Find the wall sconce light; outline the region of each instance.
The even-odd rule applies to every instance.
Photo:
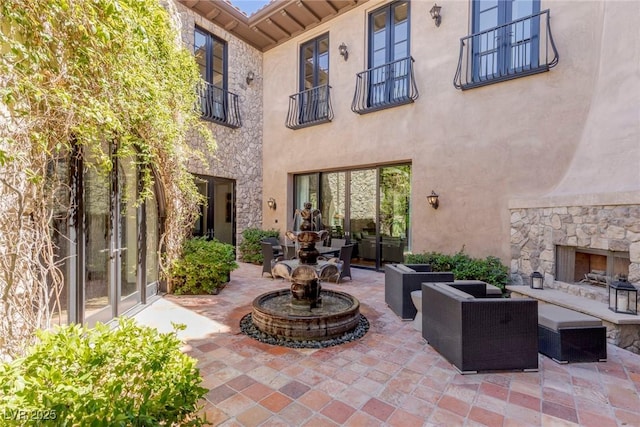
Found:
[[[267,202],[269,209],[274,210],[276,209],[276,202],[274,198],[269,198]]]
[[[441,8],[442,7],[435,4],[434,5],[430,10],[430,14],[432,18],[435,22],[436,27],[439,27],[441,22],[441,17],[440,12]]]
[[[247,85],[250,85],[255,78],[255,75],[253,71],[250,71],[247,73],[246,80]]]
[[[431,205],[434,209],[438,209],[439,205],[439,195],[437,194],[432,190],[431,194],[428,197],[427,195],[427,200],[430,206]]]
[[[536,271],[535,271],[531,274],[530,279],[531,277],[530,287],[533,289],[538,289],[542,290],[543,288],[544,277],[540,272]]]
[[[346,45],[344,42],[340,44],[338,50],[339,48],[339,53],[343,58],[346,62],[348,59],[348,50]]]

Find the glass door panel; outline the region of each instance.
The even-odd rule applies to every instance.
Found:
[[[118,159],[119,166],[118,187],[118,220],[117,246],[114,251],[114,255],[117,269],[116,279],[119,283],[114,284],[118,287],[119,301],[117,308],[117,315],[122,313],[140,301],[140,295],[137,277],[138,255],[138,210],[136,206],[137,190],[137,175],[134,160],[130,158]]]
[[[92,169],[86,170],[84,187],[85,197],[85,212],[84,219],[85,235],[84,308],[85,318],[91,325],[98,321],[105,322],[112,318],[112,289],[110,285],[110,235],[111,224],[110,219],[110,178]]]
[[[377,241],[377,211],[376,207],[377,189],[377,169],[368,169],[350,172],[349,194],[348,199],[349,231],[350,241],[355,244],[352,261],[352,265],[372,267],[377,267],[378,252]]]
[[[215,179],[213,187],[214,189],[214,210],[213,221],[214,237],[223,243],[234,244],[234,227],[233,229],[234,220],[233,216],[235,211],[234,207],[233,186],[233,181],[219,179]]]
[[[321,213],[324,225],[330,232],[330,237],[337,239],[345,239],[345,224],[346,182],[346,172],[334,172],[332,173],[326,173],[322,175],[321,195],[322,199]]]
[[[381,263],[404,263],[404,253],[407,249],[408,236],[410,220],[409,216],[410,210],[410,193],[411,171],[409,165],[382,167],[380,173],[380,204],[379,227],[381,239]]]

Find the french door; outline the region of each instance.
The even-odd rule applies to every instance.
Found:
[[[479,81],[506,76],[515,73],[537,68],[539,64],[539,16],[530,16],[539,12],[540,6],[539,0],[474,0],[473,5],[473,33],[478,35],[473,38],[473,52],[474,80]]]
[[[300,56],[301,60],[300,65],[300,81],[299,88],[300,92],[299,119],[299,123],[306,123],[322,119],[327,118],[329,111],[328,87],[329,83],[329,34],[324,34],[302,45]]]
[[[409,85],[410,71],[408,63],[405,59],[409,57],[409,1],[400,1],[388,5],[370,14],[369,21],[369,106],[373,107],[377,105],[403,100],[409,96]]]
[[[86,170],[84,178],[84,267],[82,308],[85,322],[92,325],[99,321],[106,322],[119,315],[141,302],[141,286],[143,276],[139,268],[139,244],[138,240],[141,216],[141,210],[136,204],[138,182],[135,162],[130,158],[115,158],[112,174],[104,175],[92,169]]]

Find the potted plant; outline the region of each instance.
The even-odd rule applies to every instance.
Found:
[[[203,237],[198,237],[187,240],[184,244],[182,257],[175,261],[171,267],[170,274],[173,285],[174,294],[217,294],[230,279],[230,272],[239,267],[235,259],[235,247],[221,242],[216,239],[209,240]]]

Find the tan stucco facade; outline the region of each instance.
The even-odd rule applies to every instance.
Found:
[[[442,24],[436,28],[428,13],[432,2],[412,1],[410,7],[410,52],[414,60],[415,77],[420,96],[414,103],[362,115],[350,111],[357,73],[367,69],[367,15],[387,2],[371,0],[264,53],[263,60],[264,97],[263,164],[263,227],[284,229],[290,225],[293,208],[293,173],[360,168],[365,166],[412,162],[411,252],[433,251],[454,252],[463,248],[471,256],[497,255],[507,263],[511,260],[510,227],[510,208],[552,203],[555,197],[588,200],[592,206],[616,200],[625,204],[640,204],[640,37],[636,28],[640,18],[640,3],[624,1],[542,1],[541,10],[550,9],[551,29],[560,57],[558,65],[547,72],[464,91],[456,90],[452,83],[458,60],[461,37],[470,34],[470,1],[455,1],[442,4]],[[329,123],[296,130],[285,128],[289,95],[298,92],[299,45],[323,33],[329,33],[331,97],[335,118]],[[439,210],[430,209],[425,198],[434,189],[440,196]],[[343,41],[350,49],[346,63],[337,50]],[[276,212],[265,208],[268,197],[278,200]]]

